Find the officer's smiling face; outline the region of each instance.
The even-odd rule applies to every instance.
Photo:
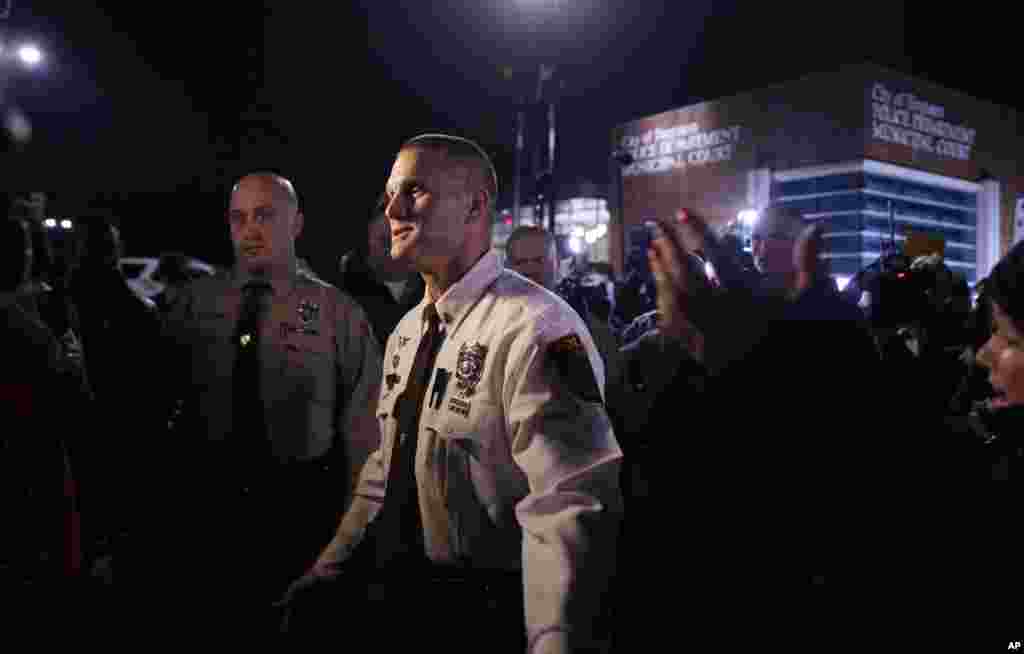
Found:
[[[386,189],[387,201],[386,214],[391,232],[391,255],[393,259],[406,262],[418,271],[430,273],[445,267],[462,254],[466,239],[466,224],[473,202],[470,186],[471,173],[467,166],[448,161],[445,154],[435,149],[412,147],[401,151],[395,161]]]
[[[270,180],[260,177],[252,177],[241,180],[233,192],[228,216],[232,240],[238,263],[249,271],[265,273],[272,268],[283,268],[289,265],[294,255],[294,240],[301,228],[301,215],[296,207],[288,201],[287,195]]]

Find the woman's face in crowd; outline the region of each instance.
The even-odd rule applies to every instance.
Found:
[[[977,358],[979,363],[989,370],[989,380],[998,397],[992,402],[993,406],[1024,405],[1024,336],[998,303],[992,302],[993,320],[993,334],[979,352]]]

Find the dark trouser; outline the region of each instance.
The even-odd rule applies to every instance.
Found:
[[[486,652],[524,654],[526,647],[522,578],[520,573],[472,571],[452,571],[437,566],[414,570],[383,572],[350,571],[330,582],[323,583],[296,599],[291,610],[289,636],[304,639],[329,639],[338,637],[340,625],[347,625],[351,635],[376,651],[398,651],[414,643],[425,649],[455,653]]]
[[[245,475],[229,468],[193,475],[183,474],[178,488],[161,503],[161,511],[150,520],[145,544],[136,543],[128,567],[117,581],[124,611],[139,618],[139,623],[183,636],[226,637],[249,637],[277,633],[281,613],[271,605],[282,597],[289,585],[304,573],[333,536],[344,507],[347,476],[343,469],[334,469],[321,462],[266,466]]]

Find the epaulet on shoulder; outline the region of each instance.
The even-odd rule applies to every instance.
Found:
[[[528,314],[536,316],[551,310],[562,302],[561,298],[556,294],[542,287],[513,271],[505,270],[496,282],[495,287],[499,294],[508,297],[513,297],[525,307],[532,307]]]
[[[504,290],[513,289],[520,289],[524,291],[526,295],[533,297],[547,297],[553,293],[516,272],[507,269],[502,272],[497,281],[497,285]]]

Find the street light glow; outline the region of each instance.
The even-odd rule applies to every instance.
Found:
[[[48,228],[55,228],[57,224],[56,220],[52,218],[49,218],[44,220],[44,226]]]
[[[71,230],[72,228],[72,221],[67,219],[65,219],[61,221],[61,227],[66,230]]]
[[[18,57],[27,65],[37,65],[42,59],[42,53],[39,48],[33,45],[25,45],[18,49]]]
[[[739,212],[738,217],[739,221],[745,226],[750,227],[758,220],[758,213],[756,210],[748,209]]]

